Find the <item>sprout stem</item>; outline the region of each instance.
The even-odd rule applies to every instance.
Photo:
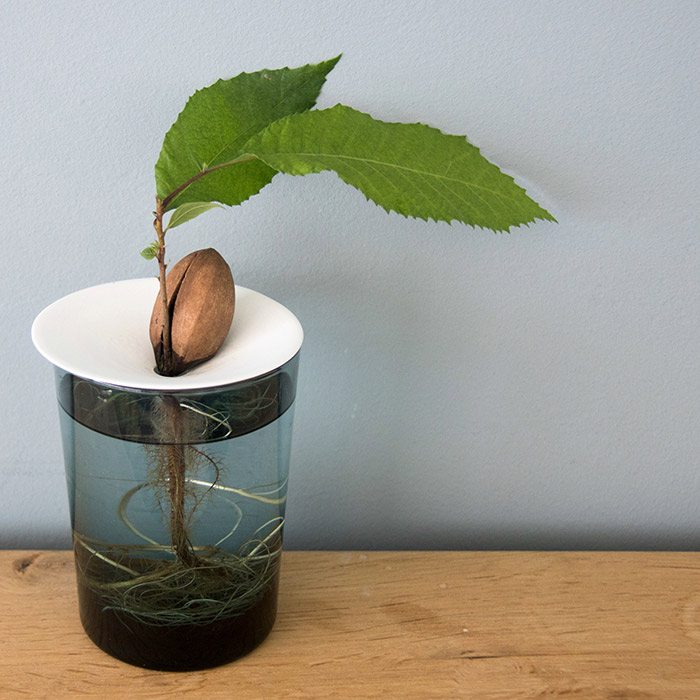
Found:
[[[192,184],[204,176],[212,172],[237,164],[258,160],[257,156],[249,154],[244,154],[228,162],[202,169],[202,170],[176,188],[162,200],[162,205],[163,209],[160,217],[166,211],[173,199],[179,195],[183,191]]]
[[[156,208],[154,226],[158,239],[158,252],[156,257],[159,265],[159,275],[162,324],[162,352],[156,356],[158,373],[167,375],[171,372],[173,360],[172,353],[171,322],[168,306],[168,302],[166,282],[165,241],[165,235],[162,222],[164,211],[164,206],[160,198],[156,196]]]

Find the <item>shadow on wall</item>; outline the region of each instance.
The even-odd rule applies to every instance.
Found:
[[[543,528],[492,529],[477,528],[467,532],[458,532],[454,534],[422,532],[400,538],[405,542],[408,538],[411,547],[392,545],[391,533],[387,533],[387,539],[379,541],[359,535],[355,537],[350,533],[342,532],[342,540],[330,532],[321,543],[316,539],[312,542],[303,537],[288,537],[284,549],[295,550],[320,550],[338,551],[353,550],[376,551],[388,550],[401,551],[467,551],[472,550],[515,551],[699,551],[698,533],[690,528],[669,529],[663,532],[651,528],[634,530],[608,528],[585,533],[577,532],[573,526],[571,530]],[[72,549],[69,530],[33,532],[5,532],[0,538],[0,549]]]
[[[342,542],[334,542],[332,537],[322,545],[322,549],[335,550],[460,551],[478,550],[505,551],[698,551],[698,532],[685,527],[662,531],[652,528],[634,530],[609,528],[581,533],[574,526],[570,530],[547,528],[487,529],[477,528],[468,532],[448,533],[416,533],[410,537],[401,537],[404,542],[409,538],[410,546],[388,546],[386,541],[378,542],[359,537],[355,540],[345,532]],[[287,549],[319,549],[318,544],[307,547],[304,538],[288,543]]]

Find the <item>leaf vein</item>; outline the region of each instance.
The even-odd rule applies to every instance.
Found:
[[[265,152],[267,153],[254,154],[261,158],[293,156],[310,160],[339,160],[349,162],[355,161],[369,165],[373,164],[411,173],[415,175],[442,180],[466,187],[470,189],[478,189],[492,194],[499,198],[508,201],[508,197],[502,193],[489,187],[457,178],[447,176],[437,173],[418,169],[386,161],[379,161],[374,159],[331,153],[316,153],[296,152],[292,153],[278,152]],[[332,169],[330,166],[323,169]]]

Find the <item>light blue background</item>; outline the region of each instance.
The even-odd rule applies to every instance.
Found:
[[[156,274],[137,252],[152,239],[153,169],[164,134],[193,90],[239,72],[314,62],[345,52],[322,92],[320,107],[342,102],[386,120],[421,121],[467,136],[559,219],[502,235],[388,215],[329,173],[303,178],[279,177],[259,195],[234,210],[215,210],[169,234],[172,261],[199,247],[215,246],[230,262],[237,282],[277,298],[296,313],[306,329],[296,416],[286,544],[291,548],[695,548],[700,524],[700,245],[698,234],[700,163],[700,5],[694,1],[467,1],[141,2],[0,2],[0,233],[2,245],[0,364],[0,547],[68,547],[69,523],[51,368],[30,345],[30,322],[44,306],[69,292],[106,281]]]

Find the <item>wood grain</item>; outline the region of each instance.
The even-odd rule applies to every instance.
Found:
[[[252,654],[227,666],[203,672],[177,674],[146,671],[116,661],[92,645],[83,632],[78,619],[72,556],[69,552],[0,552],[0,698],[215,698],[252,699],[343,698],[396,700],[466,698],[473,700],[510,700],[553,698],[593,700],[700,700],[700,553],[436,552],[288,552],[284,554],[279,616],[270,638]]]

